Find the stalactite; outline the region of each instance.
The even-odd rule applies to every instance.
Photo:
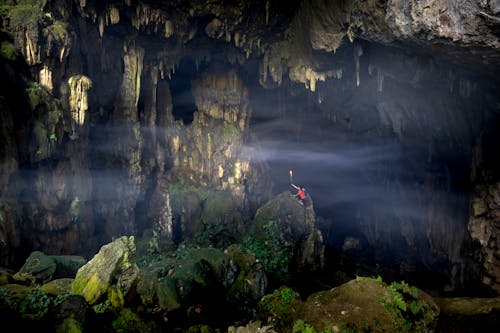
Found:
[[[104,20],[102,16],[99,16],[98,21],[99,35],[101,39],[103,37],[104,29]]]
[[[360,78],[359,74],[360,68],[360,59],[359,59],[363,54],[363,50],[361,45],[359,44],[354,44],[353,49],[355,65],[356,73],[356,86],[359,87],[360,83]]]
[[[25,32],[25,39],[26,43],[25,48],[25,54],[26,60],[29,65],[34,65],[40,63],[40,50],[38,46],[32,41],[27,32]]]
[[[165,23],[164,28],[165,26],[165,38],[170,38],[174,33],[174,26],[172,21],[168,20]]]
[[[266,10],[265,21],[266,27],[269,23],[270,7],[270,2],[268,1],[270,0],[266,1]]]
[[[92,81],[88,77],[81,75],[77,75],[69,78],[68,82],[70,90],[70,96],[69,101],[72,118],[77,125],[82,126],[85,121],[85,113],[88,109],[88,98],[87,91],[92,87]]]
[[[113,25],[119,23],[120,19],[120,16],[119,11],[116,7],[112,6],[113,7],[110,7],[106,14],[106,26],[109,25]]]
[[[381,70],[377,70],[377,88],[378,92],[382,92],[383,90],[384,75],[382,71]]]
[[[46,64],[40,71],[39,76],[39,84],[46,88],[50,91],[52,91],[53,87],[52,80],[52,73]]]

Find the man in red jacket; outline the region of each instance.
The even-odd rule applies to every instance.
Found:
[[[298,197],[300,201],[299,202],[303,205],[305,204],[306,198],[307,197],[305,192],[305,188],[303,188],[292,183],[291,186],[295,188],[297,191],[298,192],[294,195],[292,196],[297,197]]]

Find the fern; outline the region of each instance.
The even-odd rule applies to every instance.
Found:
[[[410,309],[413,315],[416,317],[422,308],[423,304],[421,300],[415,300],[410,303]]]

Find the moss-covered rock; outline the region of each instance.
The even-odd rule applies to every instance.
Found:
[[[136,312],[129,308],[121,308],[117,314],[117,319],[113,320],[112,325],[114,332],[121,333],[135,332],[136,333],[146,333],[153,332],[157,331],[157,326],[154,321],[149,320],[145,320],[139,316]]]
[[[310,295],[304,303],[298,317],[319,332],[330,329],[334,331],[346,327],[355,331],[386,332],[427,332],[433,329],[436,324],[439,313],[439,308],[430,296],[414,287],[409,286],[403,282],[387,285],[380,280],[369,278],[357,278],[331,290],[318,292]]]
[[[286,281],[287,275],[296,271],[317,271],[323,268],[323,257],[324,247],[321,232],[315,227],[316,218],[311,197],[304,206],[288,192],[283,192],[270,200],[256,211],[253,224],[247,233],[247,237],[244,241],[245,248],[253,253],[266,267],[271,276],[279,281]]]
[[[187,307],[193,302],[207,301],[207,297],[220,291],[219,297],[223,298],[222,293],[234,280],[235,268],[231,266],[230,257],[222,251],[214,248],[203,248],[197,249],[182,247],[177,253],[177,258],[173,260],[165,259],[152,262],[147,267],[142,267],[140,279],[138,286],[138,292],[143,302],[150,306],[155,306],[156,301],[163,310],[172,311],[183,307]]]
[[[271,294],[266,295],[259,301],[257,310],[258,316],[261,320],[265,321],[278,331],[281,332],[287,332],[291,331],[294,323],[298,318],[299,311],[302,305],[302,301],[300,295],[289,287],[283,286],[277,289]]]
[[[239,309],[239,312],[245,315],[253,312],[258,301],[266,292],[268,287],[268,281],[266,272],[261,262],[255,258],[255,256],[243,250],[243,248],[239,245],[231,245],[226,251],[238,269],[234,272],[237,274],[236,278],[230,287],[227,294],[227,298],[229,302]]]
[[[73,281],[73,279],[69,278],[63,278],[59,279],[56,279],[42,285],[41,289],[44,293],[55,296],[72,293],[71,292],[71,288]]]
[[[201,218],[203,226],[202,239],[199,241],[204,245],[212,245],[220,248],[225,247],[233,243],[243,233],[243,215],[241,209],[241,202],[233,195],[228,191],[211,191],[204,202]]]
[[[123,236],[108,244],[104,245],[96,255],[86,264],[79,269],[72,286],[73,293],[84,296],[90,304],[94,304],[103,301],[104,296],[111,297],[113,306],[124,306],[124,300],[132,290],[136,286],[139,274],[139,270],[133,259],[135,249],[134,236],[128,237]]]
[[[440,309],[440,313],[446,315],[453,315],[470,316],[482,314],[495,313],[493,312],[500,313],[500,297],[486,298],[457,297],[456,297],[451,298],[434,298]]]
[[[81,324],[76,320],[75,319],[70,317],[71,318],[65,318],[62,323],[57,326],[55,332],[58,333],[80,333],[84,332],[84,331]]]
[[[15,280],[20,281],[24,283],[44,283],[50,281],[56,271],[57,265],[54,259],[40,251],[33,251],[30,255],[26,260],[24,264],[20,269],[13,277]]]
[[[6,60],[11,62],[15,60],[17,56],[17,51],[12,43],[11,43],[7,41],[1,41],[0,48],[0,57],[4,58]]]
[[[0,268],[0,286],[14,282],[12,277],[14,273],[13,271],[5,268]]]
[[[78,256],[57,256],[47,255],[40,251],[33,251],[26,260],[24,264],[17,273],[13,275],[13,279],[21,283],[38,284],[42,284],[48,282],[53,279],[62,278],[73,278],[76,274],[78,269],[85,264],[86,260],[82,257]]]

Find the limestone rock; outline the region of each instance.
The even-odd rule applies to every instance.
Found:
[[[54,279],[61,278],[73,278],[76,274],[78,269],[86,263],[85,258],[77,256],[57,256],[47,255],[40,251],[33,251],[26,260],[24,264],[20,269],[13,277],[16,280],[28,283],[33,283],[42,284]]]
[[[133,259],[135,252],[135,242],[133,236],[129,237],[123,236],[110,243],[104,245],[96,255],[86,264],[79,269],[72,286],[72,290],[74,294],[81,295],[91,304],[95,304],[100,302],[104,296],[107,296],[113,306],[123,306],[125,300],[133,290],[138,280],[139,270]]]
[[[484,314],[494,313],[500,311],[500,297],[488,298],[457,297],[449,298],[439,298],[434,298],[434,299],[440,308],[441,314],[448,315],[455,315],[470,316]]]
[[[42,285],[41,289],[44,293],[55,296],[72,293],[71,292],[72,284],[74,280],[75,279],[69,278],[59,278],[61,279],[56,279],[46,283]]]
[[[308,198],[304,206],[288,192],[283,192],[270,200],[264,205],[258,209],[255,215],[254,222],[256,229],[260,229],[266,237],[272,234],[269,230],[265,231],[265,226],[274,221],[279,237],[290,249],[294,254],[294,262],[292,266],[299,271],[318,271],[322,269],[323,265],[323,259],[324,247],[322,234],[316,227],[316,217],[311,197]],[[253,230],[258,234],[259,230]],[[254,235],[258,240],[259,236]]]
[[[371,332],[386,332],[390,331],[407,332],[426,332],[435,328],[439,308],[430,296],[415,288],[410,292],[404,292],[400,289],[392,289],[398,291],[399,302],[394,298],[395,292],[391,292],[389,287],[382,282],[369,278],[357,278],[330,290],[317,292],[308,297],[298,315],[306,323],[312,326],[319,332],[327,329],[338,330],[343,326],[358,331],[369,327]],[[395,307],[396,301],[399,305]]]
[[[24,264],[20,269],[14,276],[14,279],[31,283],[44,283],[52,280],[53,276],[56,271],[57,266],[55,261],[49,256],[40,251],[36,251],[31,253]]]

